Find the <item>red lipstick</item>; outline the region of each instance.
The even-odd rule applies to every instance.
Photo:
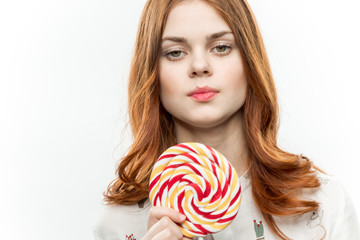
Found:
[[[216,96],[219,92],[219,91],[210,87],[206,86],[202,87],[195,87],[197,88],[193,90],[188,93],[187,95],[196,101],[201,102],[207,102],[211,100],[216,97]]]

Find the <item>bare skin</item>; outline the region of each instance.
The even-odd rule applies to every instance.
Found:
[[[179,213],[175,210],[170,208],[160,207],[152,207],[150,210],[148,220],[147,234],[145,236],[142,240],[188,240],[191,238],[184,237],[180,229],[176,223],[180,224],[184,222],[186,218],[185,216]]]
[[[199,142],[214,148],[224,154],[240,176],[247,170],[247,147],[243,124],[243,115],[241,110],[246,97],[247,81],[239,49],[236,45],[234,36],[226,22],[222,18],[213,8],[203,1],[183,1],[171,10],[163,33],[162,52],[160,59],[160,98],[165,108],[173,117],[177,142]],[[185,217],[173,209],[162,207],[151,207],[148,219],[147,233],[142,240],[178,240],[190,239],[184,237],[178,225],[185,221]],[[192,90],[206,86],[217,90],[216,96],[208,100],[199,100],[188,95]],[[184,39],[180,41],[171,39]]]
[[[162,52],[159,63],[160,87],[160,96],[163,106],[173,117],[177,142],[199,142],[214,148],[223,154],[230,162],[240,176],[247,170],[247,145],[243,123],[244,116],[241,109],[245,103],[247,88],[247,76],[245,72],[239,48],[236,43],[235,38],[230,28],[220,15],[209,5],[202,1],[183,1],[171,10],[163,33]],[[217,91],[216,96],[208,100],[199,100],[188,95],[193,89],[204,87],[209,87]]]

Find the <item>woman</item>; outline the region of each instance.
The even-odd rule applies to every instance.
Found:
[[[244,0],[186,0],[148,0],[140,21],[130,75],[129,90],[129,113],[134,142],[117,169],[118,176],[109,186],[105,196],[108,206],[96,230],[97,239],[185,239],[177,225],[185,220],[184,216],[172,209],[160,207],[151,207],[148,198],[149,177],[154,163],[160,154],[172,145],[183,142],[200,142],[216,149],[225,155],[239,174],[242,190],[242,201],[238,215],[227,229],[208,237],[218,239],[355,239],[360,237],[356,215],[350,200],[341,185],[324,174],[305,157],[283,151],[277,146],[278,110],[276,92],[269,64],[260,33],[248,3]]]

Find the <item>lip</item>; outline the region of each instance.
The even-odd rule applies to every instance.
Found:
[[[207,102],[211,100],[216,97],[216,96],[219,92],[219,91],[215,89],[208,86],[203,86],[205,87],[197,87],[193,90],[188,93],[187,95],[196,101],[201,102]]]

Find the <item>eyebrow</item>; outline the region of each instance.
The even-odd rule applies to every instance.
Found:
[[[227,34],[234,34],[230,31],[223,31],[215,33],[214,33],[209,36],[207,36],[207,40],[209,41],[214,40]],[[181,43],[187,42],[187,40],[185,38],[173,36],[167,36],[162,39],[162,42],[169,41],[171,41]]]

